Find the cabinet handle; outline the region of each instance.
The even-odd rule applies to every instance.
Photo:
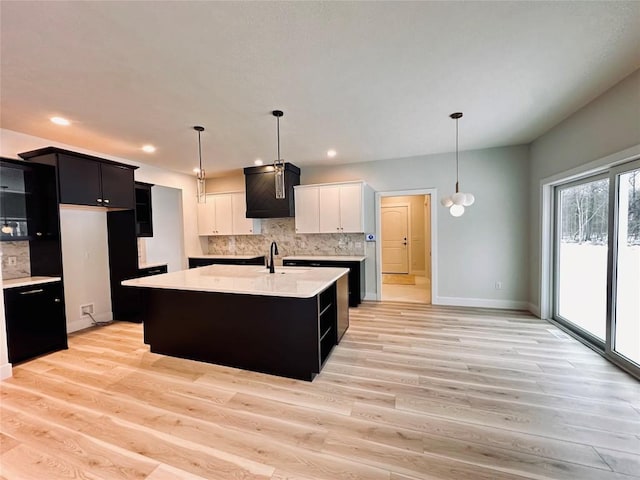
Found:
[[[105,199],[104,202],[105,203],[110,203],[110,200],[109,199]]]
[[[319,263],[310,263],[310,266],[315,267],[319,267],[322,265]]]
[[[44,291],[43,289],[35,289],[33,290],[26,291],[22,292],[19,292],[21,296],[22,295],[28,295],[33,294],[40,293]]]
[[[98,203],[102,203],[103,200],[100,198],[98,198],[97,201]]]
[[[54,301],[56,303],[60,303],[61,301],[61,299],[59,298],[55,298]]]
[[[36,236],[40,237],[41,236],[44,234],[41,232],[36,232]]]

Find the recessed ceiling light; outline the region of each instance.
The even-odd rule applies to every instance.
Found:
[[[50,120],[52,122],[55,124],[63,126],[67,126],[71,124],[71,122],[65,118],[56,116],[55,117],[51,117]]]
[[[142,148],[143,151],[147,153],[153,153],[157,150],[156,149],[153,145],[144,145]]]
[[[332,149],[331,149],[327,151],[327,156],[331,158],[335,157],[337,154],[336,150]]]
[[[263,161],[259,158],[255,160],[254,163],[256,166],[260,166],[263,165]]]

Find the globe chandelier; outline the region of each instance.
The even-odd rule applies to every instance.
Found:
[[[456,121],[456,176],[455,193],[449,196],[444,197],[441,199],[441,203],[444,207],[449,208],[450,214],[455,217],[459,217],[463,215],[465,211],[465,207],[471,206],[475,201],[474,194],[461,192],[459,189],[459,160],[458,137],[458,120],[463,117],[463,112],[455,112],[449,116]]]

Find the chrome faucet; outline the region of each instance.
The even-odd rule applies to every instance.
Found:
[[[270,258],[269,269],[269,273],[275,273],[274,258],[274,254],[279,255],[277,244],[274,240],[271,244],[270,249]]]

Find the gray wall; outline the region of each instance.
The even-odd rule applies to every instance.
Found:
[[[460,190],[474,193],[476,201],[462,217],[454,218],[438,203],[437,217],[432,220],[437,230],[438,263],[438,298],[445,303],[524,307],[527,301],[528,285],[528,222],[527,218],[528,206],[528,146],[514,146],[481,150],[460,152]],[[439,192],[434,201],[439,202],[439,197],[452,193],[455,187],[455,157],[453,153],[442,154],[343,165],[302,168],[302,183],[307,184],[353,180],[364,180],[377,191],[395,191],[434,188]],[[495,290],[495,281],[503,282],[503,290]]]
[[[535,310],[540,308],[541,262],[541,180],[572,170],[572,173],[589,163],[640,144],[640,70],[637,70],[616,85],[534,141],[530,147],[530,164],[529,185],[530,193],[529,230],[531,249],[529,265],[524,271],[529,270],[529,300]]]

